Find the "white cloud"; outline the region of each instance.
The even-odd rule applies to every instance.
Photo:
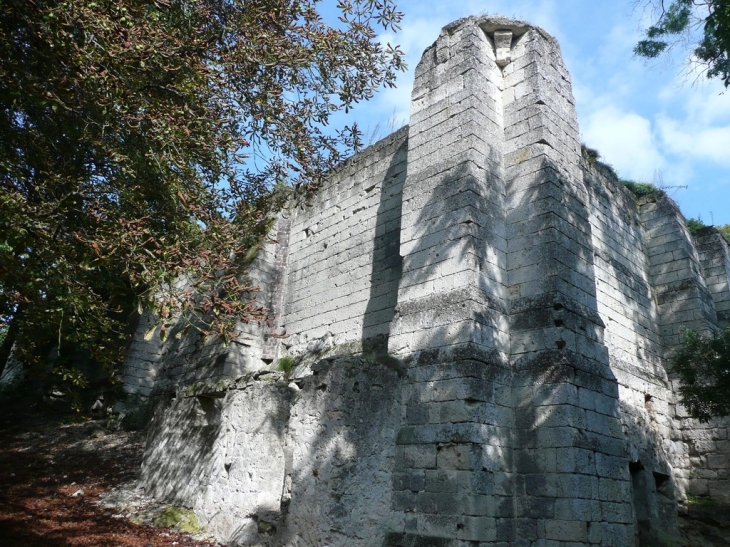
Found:
[[[721,181],[716,172],[730,164],[730,94],[721,95],[722,86],[716,82],[699,81],[691,86],[681,71],[681,62],[664,62],[650,66],[633,56],[632,50],[651,15],[631,10],[633,3],[619,6],[588,7],[580,0],[463,0],[459,3],[427,3],[404,0],[399,6],[406,13],[401,32],[381,36],[381,41],[399,44],[406,54],[409,70],[398,78],[398,88],[380,91],[371,103],[362,106],[360,123],[363,127],[380,122],[382,132],[388,132],[387,120],[395,118],[397,124],[408,122],[413,73],[422,53],[437,37],[442,27],[460,17],[488,12],[528,20],[543,27],[559,40],[574,78],[574,89],[583,137],[588,145],[599,150],[603,156],[623,177],[651,181],[660,169],[667,185],[697,184],[699,180],[706,189],[709,180]],[[593,18],[586,21],[589,12]]]
[[[718,80],[708,80],[704,74],[698,74],[689,79],[683,75],[679,75],[670,83],[664,86],[658,93],[658,97],[665,108],[674,108],[683,111],[685,118],[696,124],[711,125],[730,124],[730,95]]]
[[[701,161],[710,161],[725,166],[730,166],[730,126],[722,127],[704,127],[689,120],[681,121],[663,116],[658,119],[657,126],[662,143],[668,152],[676,155],[681,160],[686,160],[694,162]]]
[[[583,137],[587,145],[600,151],[604,160],[615,168],[621,176],[637,180],[648,181],[652,180],[655,170],[664,168],[667,162],[660,152],[649,120],[633,112],[623,111],[614,106],[605,106],[593,112],[586,117],[582,132]]]

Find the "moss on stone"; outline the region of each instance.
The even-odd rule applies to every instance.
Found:
[[[706,497],[689,496],[687,499],[687,505],[706,506],[717,506],[719,505],[716,501]]]
[[[200,526],[197,516],[192,510],[183,507],[175,506],[168,506],[157,513],[154,518],[153,524],[158,527],[173,527],[181,532],[193,534],[203,532],[204,528]]]

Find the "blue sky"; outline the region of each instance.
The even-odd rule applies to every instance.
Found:
[[[685,63],[686,51],[678,51],[672,57],[649,63],[635,57],[631,51],[641,35],[641,26],[650,20],[632,0],[461,0],[457,2],[396,0],[399,10],[405,14],[401,33],[381,36],[382,40],[400,44],[406,54],[409,70],[398,78],[398,89],[381,91],[373,100],[356,108],[347,121],[357,120],[362,130],[372,133],[379,123],[379,136],[385,136],[395,117],[397,127],[407,123],[413,72],[423,50],[436,39],[442,26],[460,17],[476,14],[497,14],[518,18],[543,27],[560,41],[564,59],[572,77],[582,141],[600,152],[604,161],[612,165],[622,178],[688,188],[667,190],[680,205],[686,217],[701,218],[706,224],[730,224],[730,91],[724,93],[722,84],[691,71]]]

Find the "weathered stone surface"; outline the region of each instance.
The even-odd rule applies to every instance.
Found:
[[[233,545],[310,546],[519,546],[633,545],[640,530],[676,534],[678,505],[692,495],[730,504],[728,421],[697,424],[677,402],[677,386],[665,373],[666,360],[679,342],[682,328],[711,330],[730,321],[730,254],[726,241],[712,228],[691,237],[677,205],[661,193],[637,200],[609,171],[582,155],[571,83],[556,41],[539,28],[507,19],[470,17],[448,25],[418,63],[412,96],[411,124],[345,162],[307,203],[294,200],[281,214],[251,267],[251,277],[262,286],[260,300],[272,309],[273,326],[241,325],[238,341],[226,348],[194,338],[146,343],[142,337],[150,318],[142,318],[124,370],[125,388],[144,394],[177,392],[177,396],[158,410],[144,461],[143,484],[150,494],[194,509],[201,522]],[[286,378],[275,369],[283,355],[293,359]]]

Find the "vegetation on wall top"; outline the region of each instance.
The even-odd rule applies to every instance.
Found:
[[[659,188],[650,183],[643,183],[637,182],[630,180],[625,179],[621,179],[620,182],[633,193],[636,197],[640,197],[650,195],[657,193],[662,192]]]

